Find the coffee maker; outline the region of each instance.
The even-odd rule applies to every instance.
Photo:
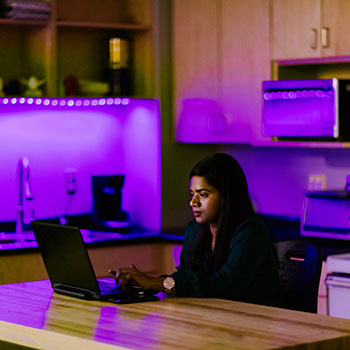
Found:
[[[122,189],[125,177],[124,175],[100,175],[91,177],[92,185],[93,207],[93,220],[95,228],[98,229],[117,232],[129,232],[130,226],[129,218],[128,214],[121,209],[122,199]]]

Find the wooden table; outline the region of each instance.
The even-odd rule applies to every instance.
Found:
[[[96,301],[86,301],[52,293],[49,281],[38,281],[16,284],[0,285],[0,349],[14,349],[6,346],[5,341],[35,348],[64,350],[115,349],[223,349],[256,350],[271,349],[334,350],[350,350],[350,320],[256,305],[217,299],[207,299],[168,297],[160,301],[123,305],[118,305]]]

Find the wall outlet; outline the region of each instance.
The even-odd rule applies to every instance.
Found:
[[[326,189],[326,175],[322,174],[317,174],[315,175],[309,175],[308,182],[308,190],[311,191],[321,191]]]
[[[66,191],[68,195],[73,195],[76,193],[77,189],[77,169],[66,169],[64,173],[65,175],[65,179]]]

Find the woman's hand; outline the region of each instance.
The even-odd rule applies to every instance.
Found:
[[[140,271],[133,265],[129,265],[128,267],[122,267],[116,271],[111,269],[108,270],[108,272],[115,276],[116,282],[118,285],[120,281],[120,283],[123,288],[129,283],[133,284],[133,283],[138,285],[144,289],[153,289],[163,291],[163,287],[162,282],[164,278],[160,278],[154,277],[147,275]]]

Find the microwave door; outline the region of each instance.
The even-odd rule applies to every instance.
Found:
[[[273,81],[273,90],[268,85],[263,93],[262,130],[264,136],[277,137],[314,137],[335,138],[339,136],[338,102],[337,95],[337,78],[334,83],[332,79],[328,79],[328,86],[322,88],[322,86],[315,86],[315,81],[310,81],[310,87],[305,87],[306,81],[303,81],[304,86],[298,87],[298,81],[290,81],[290,83],[286,88],[286,81],[283,81],[284,87],[278,90],[279,81]]]

